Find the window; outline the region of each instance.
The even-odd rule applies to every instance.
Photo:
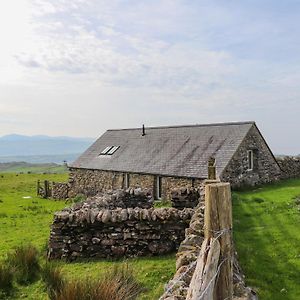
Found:
[[[101,151],[100,155],[112,155],[121,147],[119,146],[108,146],[103,150]]]
[[[130,175],[131,174],[125,173],[125,187],[126,189],[129,188],[130,184]]]
[[[162,195],[162,177],[158,176],[156,178],[156,197],[157,199],[161,199]]]
[[[100,154],[101,155],[106,155],[107,154],[110,149],[111,151],[112,146],[109,146],[105,148]]]
[[[119,146],[112,146],[112,147],[107,153],[107,155],[112,155],[113,154],[118,150]]]
[[[249,172],[251,169],[252,171],[254,166],[253,155],[253,150],[248,150],[248,168]]]

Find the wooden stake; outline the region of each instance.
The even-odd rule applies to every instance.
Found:
[[[233,291],[232,281],[233,277],[233,271],[232,260],[233,254],[232,239],[232,235],[231,231],[232,227],[232,215],[231,192],[229,183],[217,183],[215,184],[208,184],[205,188],[205,212],[204,221],[205,225],[204,232],[205,238],[219,237],[221,261],[222,265],[220,269],[220,273],[218,279],[215,290],[215,299],[218,300],[228,299],[228,300],[232,299]]]

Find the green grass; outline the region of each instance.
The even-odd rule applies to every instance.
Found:
[[[296,199],[300,194],[300,179],[296,180],[290,180],[249,191],[235,193],[233,197],[233,209],[234,237],[241,265],[246,275],[247,284],[255,288],[259,294],[261,300],[293,300],[300,299],[300,212]]]
[[[35,164],[24,162],[12,162],[8,163],[0,163],[0,173],[53,173],[65,173],[67,172],[67,168],[65,165],[61,165],[53,163]]]
[[[54,212],[62,209],[66,204],[62,201],[58,201],[43,199],[36,196],[36,180],[47,180],[59,182],[67,180],[67,174],[0,174],[0,261],[5,259],[7,252],[20,245],[30,243],[34,245],[43,253],[50,231],[49,227],[52,221]],[[141,300],[150,300],[158,299],[162,293],[164,285],[172,276],[175,270],[175,254],[165,256],[148,258],[129,259],[128,263],[134,270],[137,280],[144,286],[146,290],[139,298]],[[90,276],[97,278],[105,273],[114,266],[122,264],[124,261],[112,261],[103,260],[99,261],[85,261],[72,263],[58,262],[66,278],[80,278],[86,276]],[[15,290],[13,295],[10,299],[21,299],[25,298],[29,299],[42,300],[48,299],[45,287],[41,279],[31,284],[26,286],[15,284]],[[45,264],[45,258],[40,256],[41,264]],[[22,198],[28,196],[32,198]]]

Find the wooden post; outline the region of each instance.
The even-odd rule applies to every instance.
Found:
[[[215,158],[211,157],[210,157],[208,161],[208,179],[211,180],[216,180],[216,166],[215,164],[216,162]]]
[[[233,285],[232,287],[233,274],[232,257],[233,257],[232,234],[231,230],[232,228],[232,215],[231,192],[229,183],[217,183],[215,184],[208,184],[205,188],[205,213],[204,220],[205,226],[204,230],[205,238],[215,238],[219,236],[220,248],[220,260],[219,264],[222,263],[215,289],[215,300],[221,300],[226,299],[231,300],[233,295]]]
[[[38,180],[37,183],[37,196],[41,195],[40,194],[40,180]]]
[[[233,296],[233,271],[232,260],[233,256],[232,237],[231,228],[232,230],[232,218],[231,197],[230,184],[207,180],[205,183],[205,204],[204,227],[204,241],[202,244],[200,253],[197,260],[197,264],[188,290],[186,300],[231,300]]]

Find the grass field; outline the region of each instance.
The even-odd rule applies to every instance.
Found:
[[[66,166],[53,163],[47,163],[35,164],[24,162],[10,162],[8,163],[0,163],[0,173],[65,173],[67,172],[67,168]]]
[[[249,191],[234,193],[233,200],[234,226],[234,237],[241,264],[246,276],[247,284],[255,288],[258,292],[261,300],[293,300],[300,299],[300,199],[296,200],[300,193],[300,179],[285,181],[275,185],[271,185]],[[53,217],[53,212],[61,209],[67,205],[63,202],[41,199],[35,196],[36,179],[44,180],[63,181],[67,179],[67,174],[0,174],[0,260],[4,258],[7,252],[14,247],[24,243],[31,242],[43,252],[49,233],[49,226]],[[139,299],[147,300],[158,299],[163,289],[164,284],[173,274],[175,267],[175,258],[173,254],[165,257],[155,258],[143,258],[128,260],[129,264],[133,267],[137,278],[147,290]],[[117,262],[101,260],[93,262],[61,263],[66,276],[72,278],[87,276],[98,277],[115,264],[121,264],[122,260]],[[48,299],[43,285],[40,280],[29,286],[16,286],[16,291],[12,299]],[[41,262],[45,260],[41,255]]]
[[[0,260],[5,258],[6,253],[14,247],[21,244],[30,242],[37,246],[40,251],[44,251],[49,234],[49,227],[52,221],[54,212],[61,209],[67,205],[64,202],[41,199],[35,195],[36,182],[38,179],[42,180],[49,179],[57,182],[67,180],[67,174],[0,174]],[[135,270],[135,274],[138,281],[142,283],[146,291],[141,295],[140,299],[147,300],[158,299],[163,290],[164,283],[168,281],[175,269],[175,254],[166,256],[154,258],[141,258],[128,260],[129,265]],[[116,262],[103,260],[94,262],[61,263],[66,276],[73,278],[85,276],[99,277],[115,264],[120,264],[124,262],[120,261]],[[27,286],[16,286],[15,293],[11,299],[34,299],[38,300],[47,299],[47,295],[41,280]],[[41,255],[41,263],[46,260]]]
[[[256,189],[255,190],[236,193],[233,199],[233,207],[234,235],[241,265],[246,275],[247,283],[259,292],[260,299],[265,300],[295,300],[300,299],[300,207],[300,179],[296,180],[290,180]]]

